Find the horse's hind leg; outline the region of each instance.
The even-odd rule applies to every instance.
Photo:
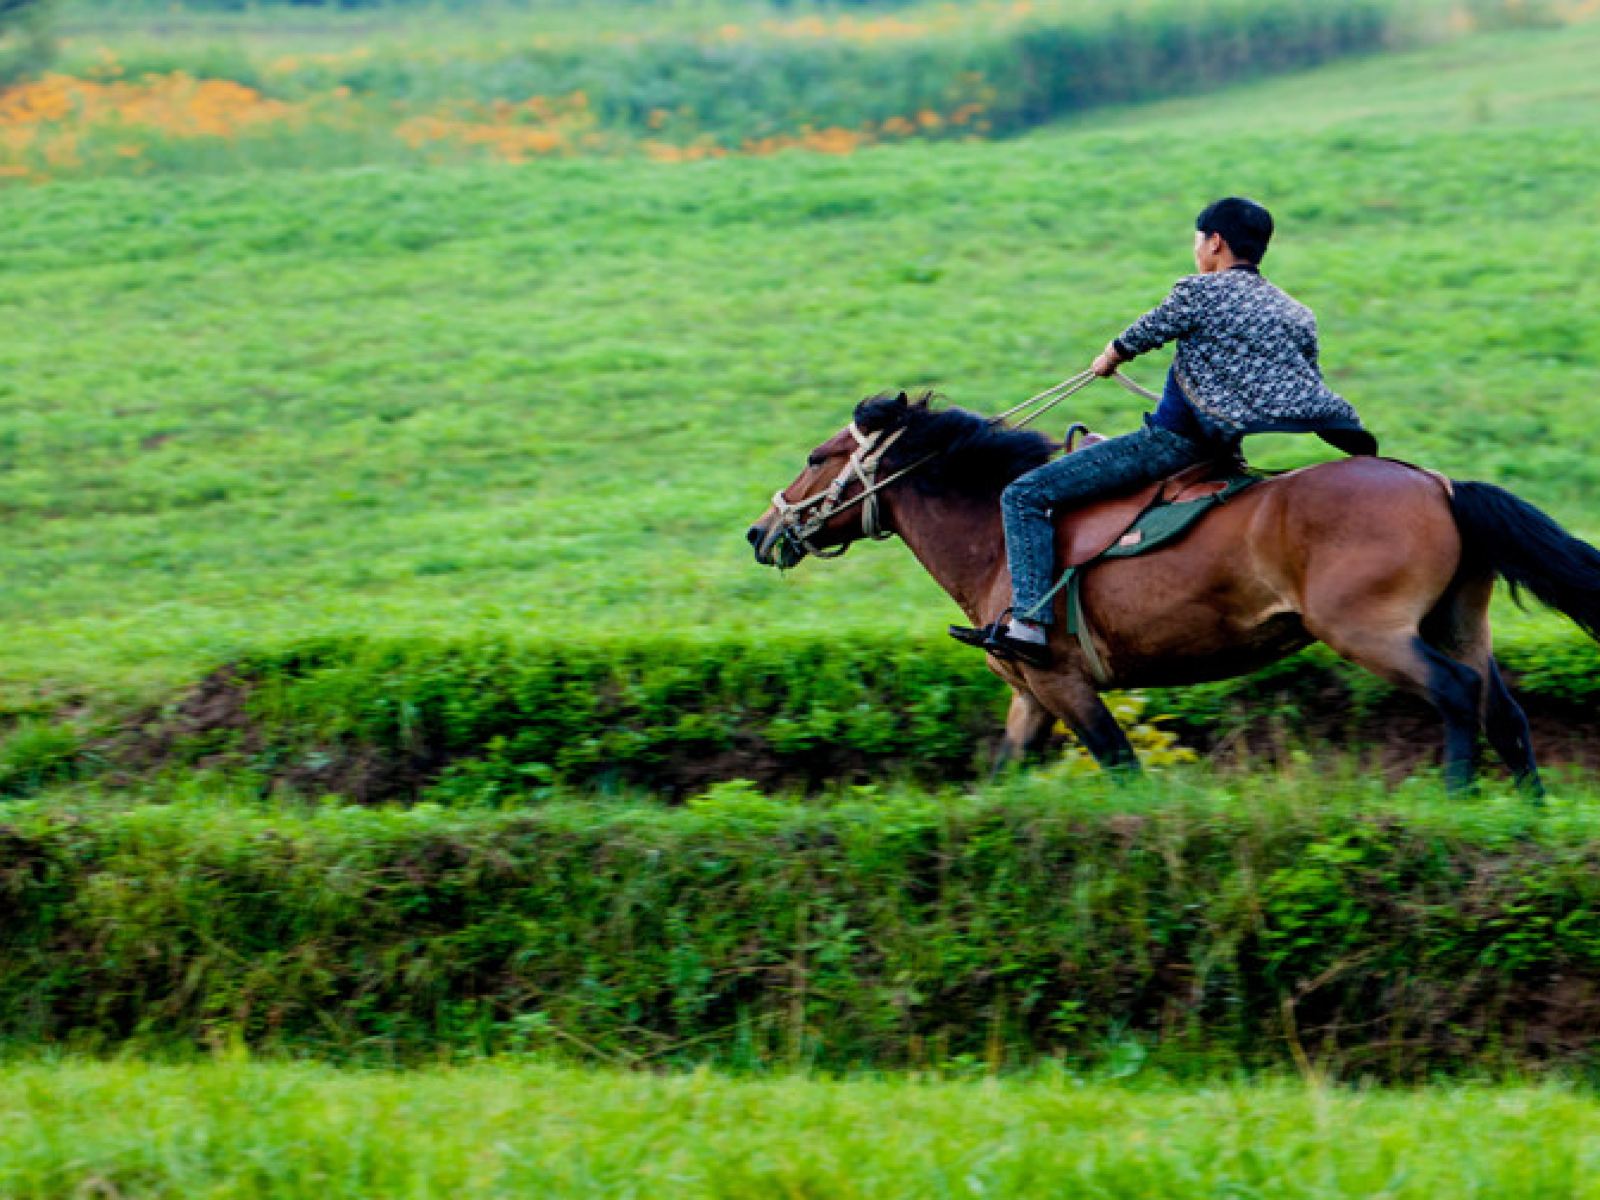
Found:
[[[1535,799],[1544,797],[1545,791],[1537,766],[1532,744],[1531,731],[1526,715],[1514,698],[1502,677],[1495,659],[1490,655],[1488,663],[1485,716],[1485,730],[1491,744],[1510,770],[1519,788]]]
[[[1426,695],[1443,719],[1445,726],[1444,774],[1447,788],[1453,793],[1469,791],[1475,784],[1478,764],[1478,745],[1483,726],[1484,679],[1480,673],[1429,644],[1419,636],[1413,641],[1416,651],[1426,664],[1427,678]]]
[[[1482,729],[1484,676],[1471,665],[1478,626],[1469,619],[1476,593],[1457,578],[1461,565],[1459,541],[1446,508],[1440,504],[1433,529],[1420,516],[1391,539],[1360,553],[1345,548],[1335,539],[1329,555],[1317,561],[1306,582],[1302,618],[1308,631],[1344,658],[1429,701],[1443,719],[1445,738],[1444,769],[1446,785],[1453,793],[1470,789],[1476,776],[1478,742]]]
[[[1422,625],[1424,637],[1446,655],[1477,670],[1483,678],[1481,719],[1489,743],[1511,772],[1518,787],[1535,799],[1545,794],[1534,757],[1529,722],[1502,677],[1493,654],[1488,612],[1495,580],[1492,574],[1472,573],[1458,580]]]
[[[1416,628],[1387,630],[1339,628],[1320,636],[1343,657],[1381,677],[1428,700],[1440,714],[1445,724],[1444,772],[1447,787],[1453,792],[1470,791],[1476,775],[1484,680],[1478,672],[1426,642]]]
[[[1015,688],[1005,725],[1005,733],[997,752],[992,770],[992,777],[997,777],[1012,765],[1023,762],[1042,751],[1048,742],[1056,721],[1055,715],[1030,693]]]

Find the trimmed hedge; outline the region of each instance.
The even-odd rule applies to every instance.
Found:
[[[1510,797],[1398,816],[1377,788],[1258,780],[1246,794],[1081,788],[1066,797],[1020,788],[965,802],[876,795],[814,808],[768,800],[743,785],[717,789],[681,810],[555,805],[524,815],[336,808],[307,818],[191,804],[74,812],[66,800],[7,814],[0,846],[0,1036],[17,1045],[68,1044],[94,1049],[185,1042],[378,1059],[555,1047],[613,1062],[907,1064],[1157,1052],[1168,1063],[1311,1064],[1337,1074],[1410,1078],[1438,1068],[1499,1069],[1545,1063],[1589,1069],[1600,1030],[1600,843],[1591,820],[1540,817]]]
[[[1004,717],[1009,691],[962,647],[864,639],[773,636],[759,641],[702,642],[678,640],[554,647],[506,640],[323,641],[247,658],[228,669],[248,692],[248,713],[232,743],[249,751],[248,764],[274,768],[320,761],[337,776],[339,763],[375,757],[414,768],[396,778],[454,798],[536,797],[551,785],[610,787],[627,783],[684,792],[720,779],[752,778],[811,787],[840,776],[899,769],[929,779],[971,776]]]
[[[600,787],[628,784],[684,793],[729,778],[814,788],[826,780],[875,778],[888,770],[928,782],[978,776],[1001,732],[1009,692],[971,651],[942,638],[931,642],[895,638],[776,636],[757,642],[668,640],[553,648],[507,640],[318,642],[246,658],[230,670],[248,690],[248,719],[229,735],[249,766],[293,774],[301,790],[320,787],[319,768],[333,790],[379,799],[431,791],[439,799],[535,798],[552,785]],[[1164,716],[1193,743],[1205,747],[1276,720],[1297,731],[1303,746],[1367,736],[1363,721],[1394,695],[1385,684],[1324,652],[1314,650],[1252,677],[1194,688],[1147,693],[1147,711]],[[1600,697],[1600,648],[1575,633],[1502,648],[1502,658],[1525,699],[1568,713],[1593,712]],[[341,785],[341,763],[405,764],[362,789]],[[215,752],[219,743],[203,737],[190,743],[190,759]]]
[[[664,640],[554,646],[505,638],[325,639],[253,653],[219,669],[156,710],[104,709],[85,731],[82,701],[73,701],[74,723],[53,723],[44,706],[16,713],[0,736],[0,795],[27,795],[60,782],[105,774],[125,780],[173,767],[223,767],[253,773],[267,785],[369,801],[432,799],[448,803],[538,802],[560,788],[646,788],[681,797],[730,779],[812,791],[834,781],[879,782],[886,774],[932,783],[973,779],[984,773],[1003,727],[1009,692],[973,652],[948,640],[774,635],[759,641]],[[1223,746],[1234,761],[1289,749],[1366,751],[1382,744],[1408,762],[1430,762],[1437,742],[1431,710],[1323,651],[1313,650],[1244,679],[1142,694],[1143,713],[1203,752]],[[1600,648],[1574,632],[1501,646],[1501,658],[1555,760],[1593,761],[1584,743],[1600,729]]]

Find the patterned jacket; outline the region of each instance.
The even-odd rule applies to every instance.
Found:
[[[1313,312],[1261,276],[1253,266],[1239,266],[1225,271],[1180,278],[1164,302],[1134,322],[1116,340],[1117,351],[1130,358],[1179,338],[1174,365],[1177,381],[1207,433],[1222,440],[1234,440],[1246,434],[1269,432],[1315,432],[1352,453],[1375,453],[1376,446],[1351,405],[1327,387],[1319,370],[1317,329]]]

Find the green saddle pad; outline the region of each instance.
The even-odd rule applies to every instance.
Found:
[[[1226,477],[1226,486],[1216,494],[1185,502],[1156,503],[1142,513],[1116,543],[1095,560],[1136,557],[1164,546],[1178,539],[1215,506],[1225,502],[1265,477],[1249,472],[1240,472]]]
[[[1137,517],[1132,525],[1108,550],[1075,568],[1068,568],[1044,600],[1048,604],[1064,587],[1067,592],[1067,630],[1077,637],[1092,672],[1103,685],[1110,677],[1093,643],[1084,614],[1081,595],[1081,576],[1084,569],[1100,561],[1137,557],[1171,544],[1180,538],[1198,521],[1213,509],[1269,476],[1247,470],[1228,475],[1223,489],[1214,494],[1190,501],[1154,503]]]

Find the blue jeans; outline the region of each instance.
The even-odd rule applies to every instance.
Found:
[[[1110,494],[1160,480],[1213,455],[1213,451],[1164,428],[1148,424],[1140,430],[1068,453],[1020,477],[1005,489],[1001,497],[1006,546],[1013,587],[1014,616],[1044,624],[1052,623],[1054,606],[1042,603],[1054,581],[1055,555],[1055,529],[1052,514]]]

